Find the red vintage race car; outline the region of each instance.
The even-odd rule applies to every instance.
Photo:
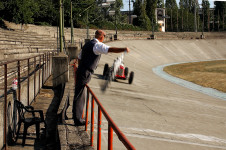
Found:
[[[106,63],[104,67],[103,74],[104,77],[108,76],[108,77],[110,76],[112,80],[118,79],[122,79],[124,80],[128,79],[128,81],[129,84],[132,84],[134,76],[134,72],[132,71],[131,70],[130,75],[129,72],[129,70],[127,66],[126,68],[122,62],[117,69],[115,70],[117,70],[115,74],[114,72],[114,68],[110,67],[108,67],[110,66]],[[128,73],[129,75],[129,79],[128,77]]]

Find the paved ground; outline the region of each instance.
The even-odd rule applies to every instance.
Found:
[[[113,64],[113,59],[120,55],[113,54],[103,55],[99,65],[89,85],[96,94],[112,118],[115,122],[137,149],[142,150],[147,150],[151,149],[156,150],[201,150],[226,149],[226,101],[209,96],[175,84],[164,79],[153,73],[152,68],[161,65],[172,63],[220,59],[226,59],[226,40],[172,40],[139,40],[135,41],[122,41],[107,43],[112,46],[118,46],[122,47],[127,46],[131,49],[131,53],[127,54],[124,59],[125,65],[129,67],[129,71],[135,71],[135,78],[132,86],[125,81],[112,82],[110,86],[105,93],[100,91],[101,77],[105,63]],[[107,142],[107,123],[104,119],[102,127],[102,140],[103,150]],[[125,149],[114,134],[114,149]]]

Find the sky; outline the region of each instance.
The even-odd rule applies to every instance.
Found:
[[[129,0],[123,0],[124,8],[121,10],[125,11],[128,11],[129,9]],[[214,7],[213,2],[213,0],[209,0],[210,6],[212,9]],[[133,9],[133,5],[132,4],[134,3],[131,2],[131,11]],[[201,5],[201,1],[203,0],[198,0]],[[177,2],[178,4],[180,0],[176,0]]]

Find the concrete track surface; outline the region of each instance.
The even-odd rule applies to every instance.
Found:
[[[226,149],[226,101],[209,96],[178,85],[161,78],[152,71],[152,68],[166,64],[183,62],[202,61],[207,60],[226,59],[226,39],[219,40],[141,40],[121,41],[106,43],[111,46],[129,47],[132,51],[124,57],[125,66],[129,67],[129,71],[135,71],[135,76],[133,84],[129,85],[127,80],[118,80],[118,82],[112,82],[106,92],[103,93],[100,89],[102,81],[102,75],[105,62],[106,63],[112,64],[114,59],[121,54],[114,54],[102,55],[101,61],[90,82],[89,85],[115,122],[127,137],[137,150],[209,150]],[[106,149],[107,139],[107,130],[108,125],[105,118],[102,123],[102,149]],[[114,133],[114,143],[113,148],[118,150],[125,149]],[[95,114],[96,119],[94,123],[97,123],[97,114]],[[97,106],[94,110],[97,111]]]

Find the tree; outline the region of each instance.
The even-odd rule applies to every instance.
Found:
[[[204,14],[204,30],[208,31],[208,16],[210,5],[209,1],[203,0],[202,1],[203,14],[204,12],[203,16]]]
[[[173,9],[178,8],[176,1],[177,0],[166,0],[165,5],[165,7],[169,9]]]
[[[157,8],[164,8],[165,7],[164,2],[164,0],[157,0]]]
[[[169,17],[170,15],[170,18],[167,25],[167,29],[170,31],[177,31],[177,24],[178,26],[177,18],[178,6],[177,8],[176,0],[166,0],[165,6],[166,8],[166,12]]]
[[[224,1],[216,1],[214,2],[215,8],[215,9],[214,13],[216,17],[215,18],[215,22],[217,22],[220,24],[218,25],[223,27],[221,28],[225,28],[222,26],[225,26],[225,19],[224,21],[224,25],[223,23],[223,19],[224,15],[226,12],[226,2]],[[216,24],[215,29],[217,29],[217,26],[218,24]]]
[[[21,24],[33,23],[34,21],[33,17],[35,13],[36,13],[38,9],[37,4],[35,0],[10,0],[12,1],[5,2],[4,14],[4,18],[8,20],[8,21],[12,21],[16,23],[23,23]]]
[[[146,0],[136,0],[134,3],[133,8],[134,6],[134,15],[137,15],[137,18],[134,19],[133,24],[142,28],[146,30],[150,30],[151,28],[151,24],[150,20],[147,15],[146,12]]]
[[[59,1],[53,0],[47,0],[49,1],[43,0],[39,0],[38,2],[37,0],[38,10],[34,15],[34,23],[37,24],[43,24],[56,25],[57,23],[59,8]]]
[[[155,16],[155,10],[157,7],[157,1],[159,0],[146,0],[146,10],[147,16],[150,17],[148,18],[154,22],[152,23],[156,23]]]

